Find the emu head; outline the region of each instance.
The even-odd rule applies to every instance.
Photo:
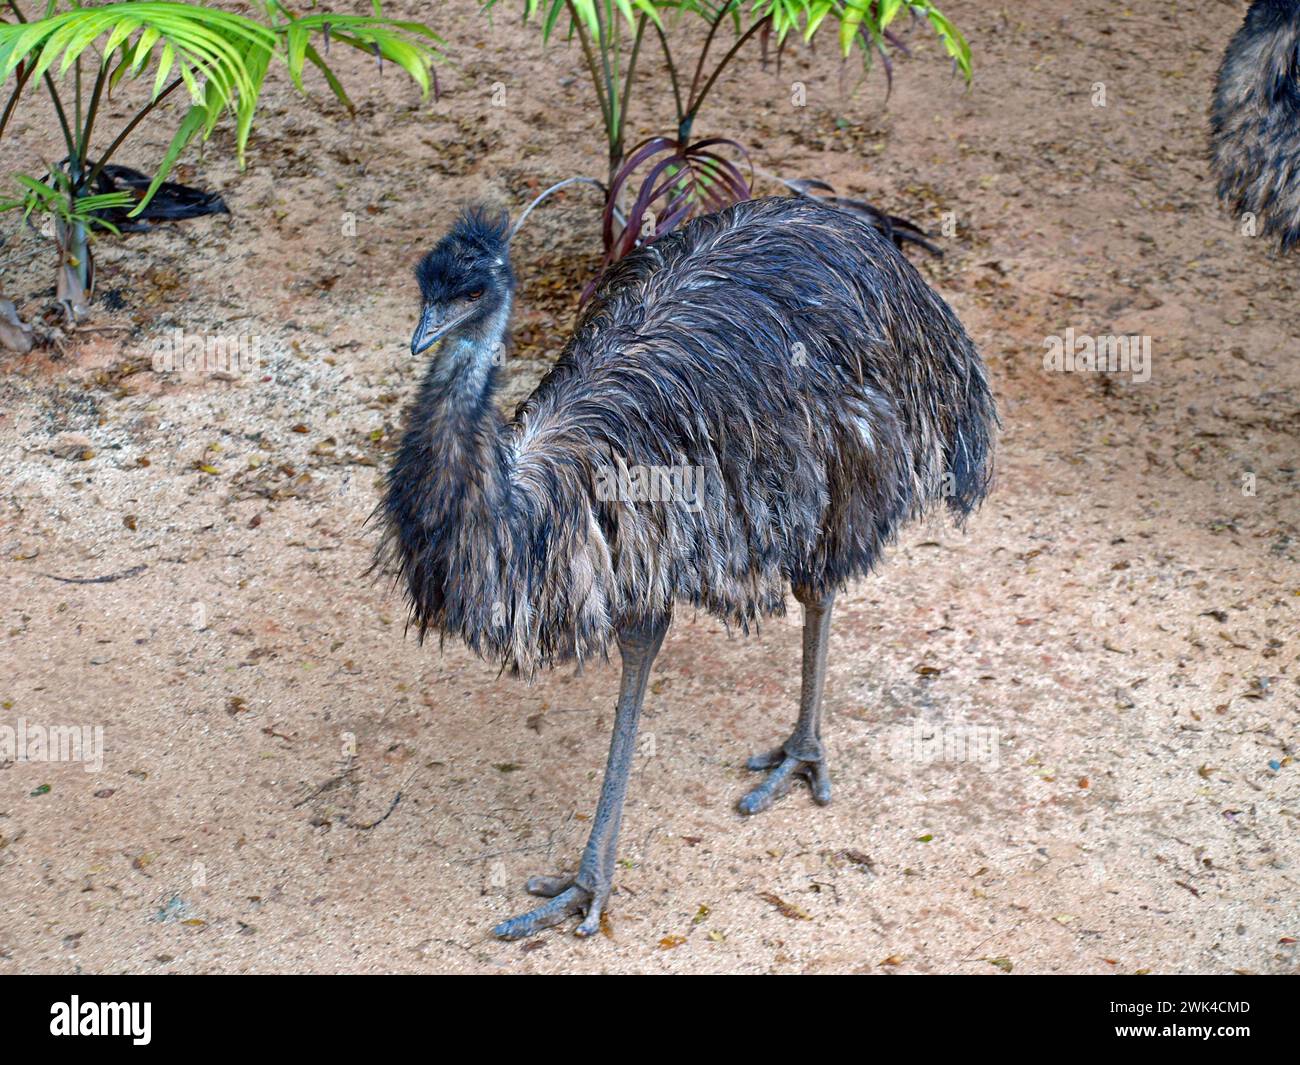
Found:
[[[420,355],[436,342],[452,333],[477,343],[492,344],[503,333],[515,282],[509,259],[509,219],[504,213],[493,215],[481,208],[472,208],[464,212],[446,236],[422,258],[416,269],[422,304],[420,319],[411,343],[412,355]]]

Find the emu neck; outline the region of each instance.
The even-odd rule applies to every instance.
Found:
[[[433,359],[426,377],[426,384],[435,379],[443,386],[446,401],[454,404],[461,400],[469,404],[486,389],[496,387],[495,375],[491,372],[503,363],[504,344],[512,302],[507,298],[494,314],[481,323],[452,332],[441,343],[441,349]]]
[[[508,304],[479,329],[450,334],[430,364],[412,412],[399,459],[403,474],[398,483],[415,489],[416,498],[409,500],[425,525],[463,516],[466,507],[492,509],[500,504],[499,486],[503,472],[502,420],[494,401],[500,380],[505,326],[509,312]]]

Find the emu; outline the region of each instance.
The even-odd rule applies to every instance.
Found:
[[[416,357],[442,341],[425,373],[379,507],[386,530],[376,560],[404,582],[414,626],[460,638],[477,653],[525,675],[565,661],[593,659],[616,642],[623,664],[611,747],[590,836],[575,876],[534,877],[525,890],[551,900],[493,929],[503,939],[521,938],[581,913],[580,937],[597,931],[611,891],[616,847],[641,706],[651,668],[678,602],[703,609],[746,632],[766,615],[783,614],[787,587],[804,609],[802,690],[795,731],[782,745],[747,762],[768,775],[738,803],[743,814],[761,812],[802,776],[819,805],[831,800],[821,715],[832,603],[838,589],[870,571],[904,523],[941,501],[961,523],[990,489],[995,409],[979,355],[956,317],[891,243],[860,218],[804,198],[743,201],[639,248],[608,271],[554,367],[508,422],[494,405],[514,292],[507,221],[477,209],[467,212],[417,266],[422,309],[410,348]],[[630,498],[633,467],[697,470],[695,500]]]
[[[1218,196],[1239,216],[1252,215],[1263,235],[1277,240],[1280,251],[1287,252],[1300,240],[1300,0],[1255,0],[1229,44],[1219,69],[1211,115],[1211,167],[1217,179]]]

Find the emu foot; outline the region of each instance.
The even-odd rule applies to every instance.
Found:
[[[583,913],[584,919],[575,931],[575,935],[586,938],[599,930],[602,912],[609,895],[608,887],[602,892],[594,892],[578,884],[575,878],[539,876],[528,880],[524,887],[528,893],[546,898],[550,901],[526,913],[500,923],[492,931],[497,937],[508,940],[524,938],[560,923],[573,914]]]
[[[806,759],[791,756],[783,746],[750,758],[745,766],[752,771],[769,771],[763,782],[739,801],[738,808],[742,814],[751,815],[764,811],[776,800],[788,792],[796,775],[806,777],[814,800],[819,805],[827,805],[831,799],[831,788],[829,775],[824,758]]]

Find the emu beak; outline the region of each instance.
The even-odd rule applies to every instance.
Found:
[[[449,331],[469,317],[469,310],[450,318],[444,317],[436,306],[429,305],[423,308],[420,319],[411,342],[411,352],[414,357],[421,354],[446,335]]]

